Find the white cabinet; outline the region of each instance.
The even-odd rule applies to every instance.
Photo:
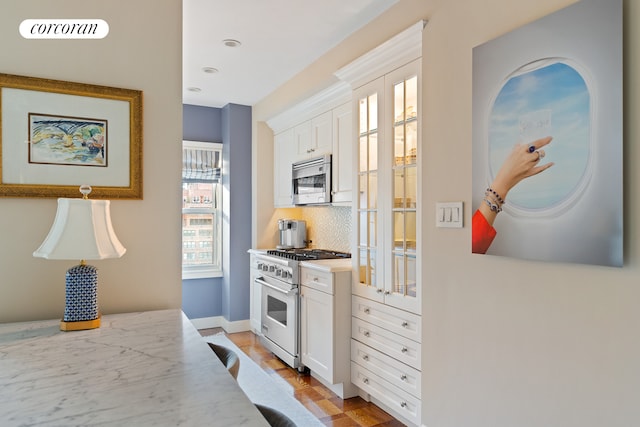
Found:
[[[333,330],[330,326],[334,317],[334,310],[333,295],[315,290],[309,287],[303,286],[301,292],[302,330],[301,334],[302,338],[301,353],[302,363],[315,373],[333,384],[335,382],[334,373],[333,342]]]
[[[332,148],[332,203],[350,203],[352,200],[353,176],[353,156],[352,152],[353,146],[353,116],[351,103],[346,103],[332,110],[333,129]]]
[[[274,207],[291,207],[291,163],[328,154],[332,154],[332,202],[341,204],[350,203],[352,199],[353,157],[351,148],[353,144],[351,101],[352,90],[350,85],[344,82],[339,82],[266,121],[274,132]]]
[[[420,97],[420,60],[415,60],[355,90],[354,95],[354,107],[356,111],[358,135],[357,146],[354,151],[357,177],[354,187],[358,196],[355,202],[356,242],[354,265],[359,277],[354,282],[354,294],[418,314],[421,312],[420,263],[419,235],[421,237],[420,192],[420,137],[419,114],[421,106]]]
[[[354,130],[352,140],[354,178],[352,182],[354,231],[353,263],[352,352],[351,380],[372,400],[410,425],[421,425],[421,308],[422,304],[420,246],[422,233],[421,208],[421,96],[422,30],[425,25],[422,21],[339,70],[336,75],[353,86],[352,110]]]
[[[313,376],[343,399],[357,395],[357,389],[351,384],[350,365],[350,331],[348,326],[351,322],[350,291],[351,276],[350,263],[339,261],[329,261],[325,262],[303,262],[301,268],[301,363],[309,368]]]
[[[421,320],[420,316],[380,303],[353,295],[352,318],[351,379],[353,384],[383,403],[398,416],[418,426],[421,418],[421,382],[422,378],[421,353]]]
[[[315,157],[330,153],[332,152],[333,132],[333,116],[332,111],[328,111],[315,117],[311,121],[311,146],[309,149],[309,153],[310,157]]]
[[[332,119],[332,111],[328,111],[300,124],[295,127],[296,139],[296,160],[302,160],[317,157],[326,154],[331,153],[333,136],[332,131],[333,124]]]
[[[292,206],[292,170],[291,166],[295,157],[295,152],[293,148],[296,140],[295,129],[291,128],[274,136],[274,207],[288,207]]]
[[[292,207],[291,164],[296,161],[307,159],[327,154],[332,154],[332,203],[349,203],[352,199],[352,183],[353,179],[352,150],[352,122],[351,103],[346,103],[336,108],[328,111],[275,135],[274,140],[274,207]]]
[[[312,144],[311,137],[312,139],[312,133],[311,120],[308,120],[297,125],[293,128],[294,136],[294,144],[289,148],[294,152],[293,161],[303,160],[310,156]]]

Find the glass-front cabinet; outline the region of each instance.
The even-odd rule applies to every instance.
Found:
[[[356,203],[357,243],[357,269],[359,277],[358,295],[382,301],[383,297],[383,281],[378,279],[382,273],[382,269],[378,270],[378,265],[383,266],[382,255],[379,246],[379,238],[383,233],[382,222],[378,220],[382,206],[378,201],[379,166],[378,162],[381,149],[379,142],[384,140],[379,126],[383,109],[380,100],[384,85],[384,79],[380,78],[358,90],[354,98],[357,103],[358,120],[357,167],[357,199]]]
[[[358,196],[355,209],[357,237],[357,269],[360,279],[354,283],[354,294],[379,301],[415,313],[420,314],[419,262],[420,210],[419,190],[420,176],[420,128],[419,124],[420,108],[420,60],[416,60],[354,91],[354,100],[358,112],[357,187]]]

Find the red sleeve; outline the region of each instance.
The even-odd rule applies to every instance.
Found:
[[[472,220],[472,253],[476,253],[485,254],[495,237],[497,233],[494,227],[491,226],[481,212],[478,209],[474,214]]]

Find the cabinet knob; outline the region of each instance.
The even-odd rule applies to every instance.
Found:
[[[370,335],[369,331],[364,331],[363,334],[365,337],[369,337]]]
[[[314,277],[313,280],[314,282],[318,282],[319,280],[319,278],[318,277]]]
[[[405,402],[401,402],[400,406],[403,408],[406,408],[407,407],[407,403]]]
[[[379,288],[377,289],[376,290],[377,293],[382,293],[383,291],[384,290]]]
[[[368,314],[370,313],[370,309],[368,307],[363,310],[364,312],[364,313]]]
[[[408,348],[406,347],[404,347],[400,350],[404,353],[408,352]]]
[[[390,295],[391,292],[389,291],[385,291],[384,294],[386,295]]]
[[[363,381],[366,385],[367,384],[369,383],[369,379],[368,378],[364,378]]]
[[[403,381],[406,381],[407,377],[407,376],[408,375],[405,374],[401,375],[400,379]]]
[[[367,361],[369,360],[369,356],[366,354],[362,356],[363,360]]]
[[[407,328],[409,324],[407,321],[403,321],[402,323],[402,327]]]

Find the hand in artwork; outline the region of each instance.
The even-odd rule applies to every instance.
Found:
[[[551,143],[552,137],[548,136],[537,140],[530,144],[516,144],[507,158],[506,158],[498,172],[495,179],[490,187],[496,192],[505,200],[509,191],[517,184],[524,179],[539,174],[555,164],[551,162],[539,166],[539,161],[545,156],[545,152],[542,148]]]
[[[510,190],[524,179],[538,174],[553,166],[553,161],[539,166],[540,160],[545,156],[545,152],[542,148],[547,146],[553,138],[549,136],[535,141],[529,144],[517,144],[503,163],[490,187],[487,191],[473,219],[472,232],[472,249],[474,253],[485,253],[496,234],[493,224],[505,201]]]

